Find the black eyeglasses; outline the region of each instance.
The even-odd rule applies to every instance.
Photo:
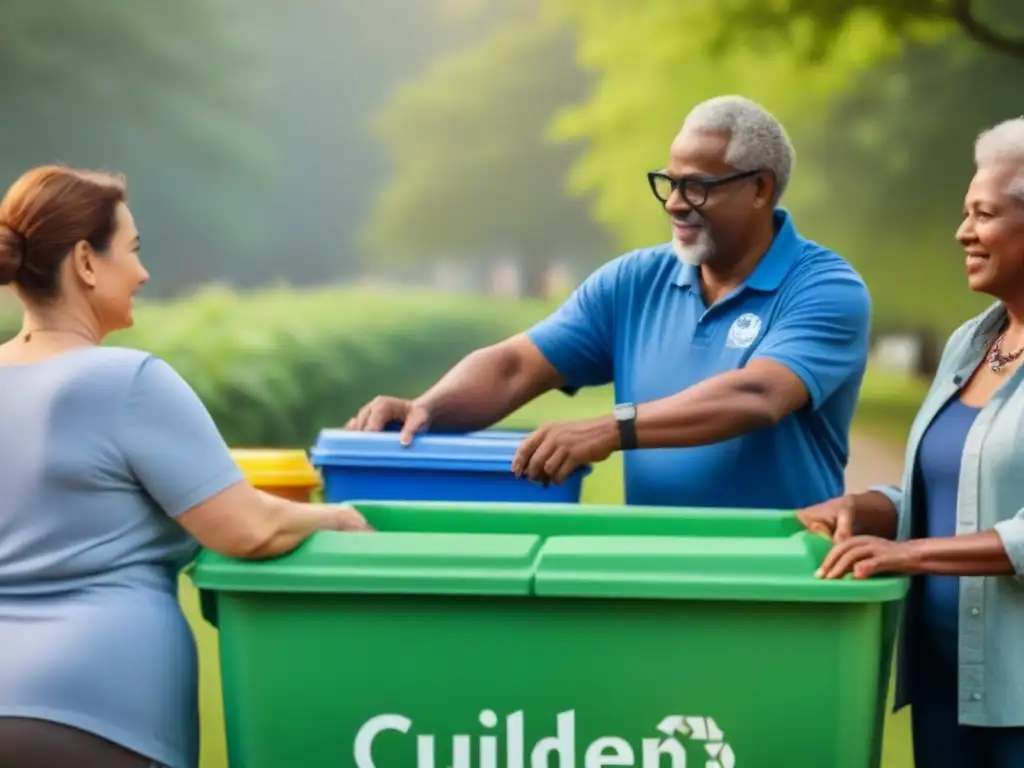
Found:
[[[705,204],[710,193],[716,187],[739,180],[750,178],[762,172],[760,168],[756,170],[745,171],[717,178],[711,177],[690,176],[676,179],[663,172],[649,172],[647,175],[652,192],[663,204],[667,203],[673,192],[679,190],[683,198],[691,207],[698,208]]]

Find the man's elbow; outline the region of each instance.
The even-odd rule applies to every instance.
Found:
[[[803,380],[788,368],[773,361],[757,361],[753,362],[746,368],[739,372],[735,381],[738,390],[737,394],[745,404],[744,410],[749,411],[751,421],[759,427],[774,427],[792,413],[806,406],[810,401],[810,394]]]
[[[508,388],[509,394],[516,407],[542,394],[565,385],[563,378],[529,337],[524,334],[520,334],[496,346],[500,353],[498,368],[501,372],[501,378]]]
[[[745,389],[744,398],[749,419],[754,429],[775,427],[792,413],[805,405],[809,399],[805,390],[797,391],[786,388],[776,388],[762,382],[756,382]]]
[[[784,393],[766,398],[765,408],[766,416],[772,426],[779,424],[782,420],[805,406],[809,403],[809,398],[805,392],[795,393]]]
[[[779,424],[787,414],[774,400],[766,397],[752,397],[747,408],[744,408],[747,422],[751,430],[770,428]]]

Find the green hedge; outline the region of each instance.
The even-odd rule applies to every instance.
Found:
[[[146,349],[163,358],[188,380],[206,404],[228,442],[233,445],[308,447],[322,427],[343,425],[362,404],[377,394],[418,395],[468,352],[523,329],[549,309],[544,303],[506,302],[488,299],[328,290],[301,293],[285,291],[239,294],[220,289],[209,289],[186,301],[140,305],[134,329],[111,336],[108,344]],[[16,317],[0,317],[0,339],[10,338],[20,325]]]
[[[274,291],[240,295],[223,289],[208,289],[189,300],[140,306],[135,328],[112,337],[108,343],[147,349],[168,361],[193,385],[231,445],[309,447],[321,428],[343,425],[362,404],[379,393],[413,397],[424,390],[466,353],[523,329],[552,309],[544,302],[503,301],[491,298],[336,290],[306,292]],[[923,395],[922,383],[872,374],[866,381],[857,413],[858,425],[898,441],[903,439]],[[15,334],[20,322],[14,314],[0,315],[0,340]]]
[[[231,445],[309,446],[321,428],[343,425],[363,403],[378,394],[417,396],[467,353],[522,329],[547,309],[540,305],[404,294],[378,294],[337,290],[297,294],[283,291],[244,295],[209,290],[189,301],[140,309],[135,329],[112,337],[111,343],[147,349],[167,360],[194,386]]]

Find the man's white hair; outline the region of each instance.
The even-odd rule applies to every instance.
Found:
[[[995,165],[1013,165],[1017,167],[1017,172],[1007,191],[1011,195],[1024,201],[1024,116],[1006,120],[980,133],[975,141],[975,163],[978,170]]]
[[[728,164],[740,171],[767,169],[774,173],[776,184],[773,204],[777,204],[787,189],[795,163],[795,151],[785,130],[779,121],[763,107],[750,99],[736,95],[725,95],[710,99],[699,104],[691,110],[682,127],[682,132],[727,132],[730,137],[725,159]]]

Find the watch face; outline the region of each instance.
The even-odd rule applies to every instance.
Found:
[[[627,420],[635,418],[636,412],[636,406],[630,403],[624,404],[617,404],[613,410],[614,415],[620,420]]]

